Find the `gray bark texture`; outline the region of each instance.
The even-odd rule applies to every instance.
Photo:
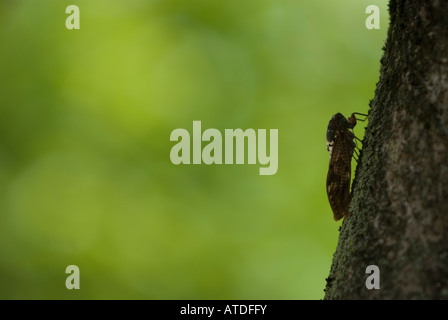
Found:
[[[370,103],[370,115],[352,188],[349,215],[343,222],[326,287],[324,299],[448,299],[448,2],[440,0],[391,0],[389,4],[390,24],[381,64],[380,78],[373,99]],[[370,265],[377,265],[380,271],[380,289],[366,289],[366,267]]]

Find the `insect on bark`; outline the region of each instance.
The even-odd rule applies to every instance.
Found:
[[[337,221],[348,215],[349,198],[350,194],[351,170],[351,160],[356,147],[355,139],[359,140],[351,130],[356,126],[357,120],[364,121],[367,119],[367,115],[359,113],[353,113],[347,120],[340,112],[333,116],[329,122],[326,135],[327,145],[327,149],[330,153],[329,170],[328,170],[326,186],[328,199],[334,215],[334,220]],[[356,115],[365,116],[365,119],[356,118]]]

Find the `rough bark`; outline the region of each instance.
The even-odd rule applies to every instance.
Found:
[[[370,103],[370,115],[363,142],[363,146],[352,187],[349,217],[344,220],[340,231],[339,240],[325,290],[325,299],[448,299],[448,4],[441,0],[391,0],[389,4],[390,24],[381,65],[380,79],[377,85],[374,98]],[[377,265],[380,270],[380,289],[367,290],[365,283],[367,277],[366,270],[367,265]]]

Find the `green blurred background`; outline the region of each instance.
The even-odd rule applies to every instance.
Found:
[[[0,0],[0,299],[321,299],[338,238],[339,223],[334,223],[325,188],[329,154],[326,149],[325,134],[329,119],[335,113],[367,112],[379,75],[379,64],[388,24],[387,1],[209,0],[176,0],[14,1]],[[202,120],[202,129],[251,128],[279,129],[279,169],[275,176],[258,175],[259,165],[173,165],[170,161],[170,132],[178,127],[192,131],[192,120]],[[372,3],[381,8],[381,30],[367,30],[365,9]],[[67,290],[65,268],[73,263],[81,269],[81,290]],[[78,4],[81,14],[81,30],[67,30],[65,7]],[[357,135],[362,136],[365,124],[354,129]]]

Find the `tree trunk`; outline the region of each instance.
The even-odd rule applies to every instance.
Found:
[[[374,97],[370,104],[370,115],[352,188],[349,216],[343,222],[340,232],[339,240],[325,290],[325,299],[448,299],[448,4],[441,0],[391,0],[389,4],[390,22],[386,44],[381,62],[381,73]],[[367,289],[366,284],[366,267],[375,264],[380,269],[380,289]]]

